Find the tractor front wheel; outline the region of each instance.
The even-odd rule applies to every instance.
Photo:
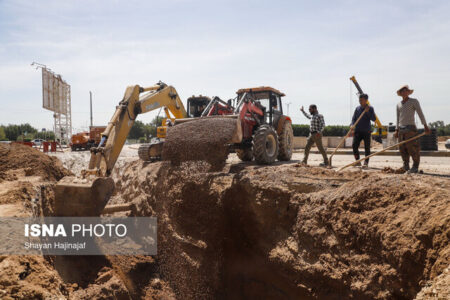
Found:
[[[269,164],[273,163],[276,159],[278,155],[279,147],[278,136],[274,129],[268,125],[261,125],[254,134],[253,139],[253,152],[255,160],[258,164]]]

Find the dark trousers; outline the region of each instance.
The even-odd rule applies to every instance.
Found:
[[[360,159],[359,148],[361,141],[364,140],[365,154],[366,158],[371,153],[370,149],[371,143],[371,132],[356,132],[354,133],[353,142],[353,151],[355,159],[358,160]],[[368,164],[369,159],[365,160]]]

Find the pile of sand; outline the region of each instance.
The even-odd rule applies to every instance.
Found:
[[[178,165],[182,162],[187,161],[198,161],[202,160],[208,162],[213,170],[220,170],[224,165],[228,155],[228,150],[227,143],[231,139],[236,128],[236,119],[230,118],[205,118],[194,121],[183,123],[169,128],[166,140],[163,146],[162,156],[163,160],[171,161],[172,165]]]
[[[371,299],[414,298],[428,280],[436,279],[450,263],[449,233],[450,229],[450,183],[448,179],[436,179],[428,177],[378,173],[344,172],[291,165],[259,167],[255,166],[234,165],[226,172],[203,172],[201,168],[192,173],[192,166],[173,168],[164,163],[150,164],[134,162],[124,170],[124,181],[120,183],[117,197],[124,195],[123,201],[138,201],[139,215],[153,215],[158,217],[158,262],[161,279],[169,283],[179,299],[218,298],[262,298]]]
[[[65,284],[51,264],[41,256],[0,256],[0,299],[64,299],[69,295]]]
[[[57,158],[51,157],[31,147],[21,144],[13,143],[11,144],[0,144],[0,174],[5,173],[11,170],[17,170],[24,169],[26,176],[40,176],[45,180],[57,181],[63,177],[72,173],[65,169]]]

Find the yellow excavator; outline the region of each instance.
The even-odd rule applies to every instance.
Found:
[[[203,112],[208,105],[211,101],[211,98],[202,95],[196,96],[193,95],[187,99],[187,111],[183,109],[178,110],[174,110],[167,106],[163,105],[166,117],[162,119],[162,126],[157,126],[157,134],[156,138],[150,143],[141,144],[138,149],[138,155],[141,160],[148,162],[156,161],[161,159],[162,149],[164,141],[167,135],[168,124],[174,124],[174,121],[177,120],[189,118],[195,118],[200,117]],[[181,104],[177,104],[181,107],[183,107],[180,100]],[[171,117],[170,111],[173,115]]]
[[[164,108],[166,119],[180,119],[189,117],[175,88],[164,83],[160,82],[153,86],[143,88],[138,85],[128,86],[123,97],[116,109],[114,114],[102,135],[99,145],[92,149],[88,169],[82,171],[80,178],[72,176],[65,177],[56,184],[54,214],[58,216],[99,216],[114,190],[114,181],[109,177],[118,158],[131,128],[138,115],[152,111],[159,108]],[[147,155],[161,156],[162,144],[160,143],[146,145]],[[160,136],[165,136],[166,128],[159,128]]]
[[[375,129],[372,133],[372,139],[373,139],[380,143],[381,143],[383,138],[384,140],[387,136],[387,126],[383,126],[380,121],[377,115],[375,115],[376,119],[374,123],[375,123]],[[358,91],[358,95],[364,94],[364,93],[361,88],[354,75],[350,79],[354,84],[356,88]],[[370,102],[367,103],[370,105]]]

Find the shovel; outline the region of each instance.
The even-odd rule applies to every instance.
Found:
[[[347,165],[337,170],[339,172],[344,169],[348,167],[352,166],[361,162],[371,157],[382,153],[386,151],[394,148],[400,145],[410,142],[419,138],[425,135],[427,133],[425,132],[418,135],[407,140],[401,142],[377,152],[363,158]]]
[[[363,116],[366,112],[366,110],[364,110],[354,124],[352,125],[350,129],[345,136],[340,142],[333,152],[332,153],[329,158],[329,167],[332,167],[332,158],[339,148],[341,147],[345,140],[350,134],[359,122]]]

